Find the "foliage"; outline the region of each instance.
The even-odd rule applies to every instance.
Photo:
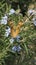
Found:
[[[7,4],[7,0],[6,1],[4,0],[0,2],[0,9],[1,9],[0,14],[1,17],[0,17],[1,19],[0,19],[1,22],[0,23],[0,65],[35,65],[36,64],[35,61],[36,61],[36,57],[35,56],[36,56],[36,26],[32,23],[32,18],[31,18],[30,19],[28,18],[28,20],[26,19],[26,21],[24,21],[24,17],[22,16],[22,14],[18,13],[18,14],[15,14],[15,13],[10,15],[8,14],[10,9],[11,9],[11,5]],[[4,17],[7,16],[7,24],[1,24],[2,21],[1,20],[3,18],[3,15]],[[8,32],[9,34],[8,34],[8,37],[6,33],[8,28],[8,29],[10,32]],[[11,32],[14,36],[11,36]],[[15,34],[13,34],[13,31],[15,32]],[[7,14],[4,16],[4,14]],[[17,34],[15,37],[15,34]],[[22,25],[22,23],[24,24]],[[11,29],[9,30],[9,28]],[[24,0],[21,0],[24,1]],[[12,23],[10,24],[10,23]],[[11,31],[11,30],[13,30]],[[18,31],[18,30],[20,30]],[[10,0],[9,1],[10,1]],[[21,2],[21,1],[20,2]],[[29,17],[30,17],[30,16]],[[31,20],[31,21],[30,21]],[[4,22],[4,21],[3,21]],[[16,32],[17,31],[17,32]],[[19,33],[18,32],[19,32]],[[18,33],[18,34],[17,33]],[[5,34],[6,34],[6,35]]]

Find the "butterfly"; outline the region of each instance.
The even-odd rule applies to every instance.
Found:
[[[19,33],[20,33],[20,28],[23,26],[23,22],[20,21],[16,27],[13,23],[14,22],[10,22],[11,31],[10,35],[12,36],[10,37],[16,38]]]

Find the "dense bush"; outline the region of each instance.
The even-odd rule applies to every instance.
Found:
[[[5,0],[7,1],[3,0],[4,1],[1,0],[0,3],[0,65],[36,65],[36,15],[35,6],[32,10],[32,8],[28,11],[29,8],[28,8],[31,3],[35,4],[35,0],[32,0],[32,3],[31,0],[26,1],[28,0],[21,0],[23,1],[19,0],[13,0],[15,1],[11,0]],[[26,3],[26,7],[22,7],[25,5]],[[16,7],[17,4],[17,9]],[[21,8],[21,12],[20,10]]]

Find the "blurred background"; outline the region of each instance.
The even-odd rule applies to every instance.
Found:
[[[0,0],[0,65],[36,65],[36,0]]]

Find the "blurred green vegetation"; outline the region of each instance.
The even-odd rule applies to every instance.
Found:
[[[19,20],[23,20],[24,24],[22,28],[22,32],[20,32],[19,36],[23,39],[20,41],[20,43],[17,42],[15,41],[14,44],[11,44],[9,41],[11,37],[10,37],[10,35],[7,38],[4,35],[5,34],[5,30],[8,25],[8,24],[7,25],[4,25],[3,24],[2,25],[0,24],[0,65],[36,65],[36,27],[33,25],[32,20],[30,21],[30,20],[27,20],[27,22],[26,21],[24,21],[24,17],[26,17],[26,19],[27,19],[26,15],[23,17],[23,16],[22,16],[18,14],[18,15],[13,14],[11,16],[10,15],[8,19],[13,20],[15,25],[16,25],[16,21],[18,23]],[[31,1],[31,0],[28,0],[28,1],[27,0],[2,0],[0,1],[0,20],[2,18],[2,16],[4,16],[4,14],[7,14],[11,8],[11,4],[10,4],[12,1],[18,2],[19,1],[20,3],[24,1],[25,2],[29,4],[27,6],[30,5],[32,3],[32,4],[35,4],[36,1],[34,0]],[[12,50],[11,51],[12,47],[17,44],[21,46],[22,50],[19,53],[18,52],[15,53],[12,52]],[[19,18],[20,18],[20,19]],[[15,21],[14,20],[15,20]]]

